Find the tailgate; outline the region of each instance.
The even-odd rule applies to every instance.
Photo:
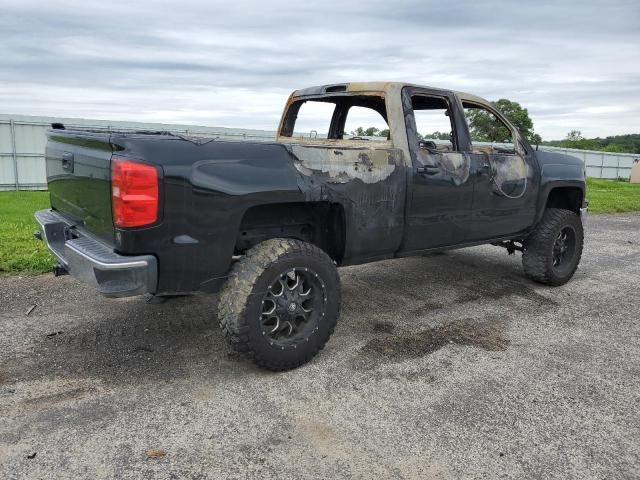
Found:
[[[111,244],[114,237],[114,228],[112,218],[110,182],[110,166],[112,150],[108,134],[67,130],[52,130],[47,133],[46,158],[47,178],[52,208],[66,217],[73,223],[82,227]]]

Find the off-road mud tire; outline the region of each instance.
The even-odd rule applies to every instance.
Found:
[[[524,250],[522,260],[525,273],[531,279],[539,283],[552,286],[558,286],[567,283],[573,276],[579,264],[583,249],[584,235],[583,227],[580,217],[575,213],[569,210],[553,208],[547,208],[541,220],[524,243]],[[558,266],[554,266],[554,246],[558,237],[563,231],[574,232],[574,248],[566,262]]]
[[[218,308],[218,320],[227,340],[234,350],[252,359],[257,366],[274,371],[294,369],[310,361],[324,346],[333,332],[339,316],[341,300],[341,292],[340,281],[335,264],[325,252],[313,245],[299,240],[278,238],[265,241],[253,247],[233,266],[231,274],[219,295]],[[315,331],[303,342],[291,347],[276,346],[265,336],[261,321],[262,303],[267,290],[276,277],[291,268],[300,269],[309,269],[320,279],[326,299],[324,314]]]

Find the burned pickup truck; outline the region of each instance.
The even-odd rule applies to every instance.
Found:
[[[41,228],[37,233],[57,258],[56,272],[70,274],[94,285],[101,294],[113,297],[146,294],[165,296],[219,291],[218,319],[231,345],[266,369],[279,370],[292,369],[310,360],[324,346],[335,327],[340,312],[341,292],[337,267],[489,243],[521,251],[525,274],[539,283],[561,286],[573,276],[582,254],[585,174],[583,165],[573,157],[535,150],[508,120],[487,101],[465,93],[400,83],[347,83],[296,90],[287,101],[274,143],[233,142],[183,136],[164,132],[119,133],[69,129],[57,124],[48,133],[46,156],[51,208],[34,214]],[[467,118],[479,110],[509,135],[507,143],[485,144],[472,137]],[[388,127],[387,137],[365,138],[345,134],[357,115],[370,115]],[[450,132],[446,140],[428,141],[418,133],[437,130]],[[309,124],[304,115],[320,123],[316,134],[294,134]]]

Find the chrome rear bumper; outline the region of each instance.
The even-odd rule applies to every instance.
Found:
[[[157,262],[155,257],[151,255],[127,256],[115,253],[113,249],[79,227],[75,227],[54,210],[40,210],[34,215],[40,229],[35,236],[45,242],[59,263],[58,267],[65,270],[80,280],[95,286],[100,293],[109,297],[122,297],[155,292],[157,281]]]

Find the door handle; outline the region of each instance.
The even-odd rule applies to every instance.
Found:
[[[65,152],[62,156],[62,166],[63,168],[71,173],[73,173],[74,169],[74,161],[73,154],[69,152]]]
[[[434,175],[439,173],[440,172],[440,168],[435,166],[426,166],[422,167],[418,167],[417,169],[417,173],[425,175]]]

